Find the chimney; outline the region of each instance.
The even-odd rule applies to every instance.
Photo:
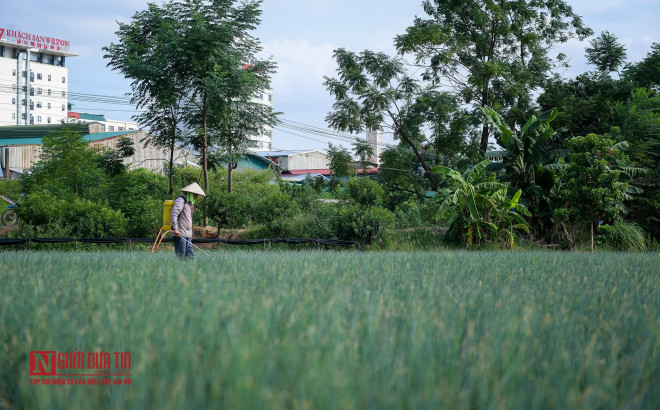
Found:
[[[374,153],[369,159],[369,161],[379,165],[380,156],[382,144],[382,131],[380,128],[376,130],[369,130],[367,133],[367,139]]]

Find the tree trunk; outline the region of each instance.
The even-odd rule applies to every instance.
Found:
[[[429,167],[419,151],[410,138],[406,134],[400,126],[394,114],[388,109],[388,113],[393,120],[398,132],[401,137],[410,147],[422,166],[425,172],[425,176],[430,180],[434,188],[437,190],[439,186],[439,184],[435,178]]]
[[[594,252],[594,222],[591,222],[590,226],[591,242],[591,252]]]
[[[76,199],[80,198],[79,197],[78,185],[77,176],[77,170],[75,160],[74,158],[73,163],[73,171],[74,177],[75,195]]]
[[[482,127],[482,131],[480,143],[480,148],[483,154],[487,152],[488,147],[489,133],[490,135],[488,123],[484,123]],[[488,106],[489,102],[489,92],[488,88],[489,82],[487,79],[486,84],[482,90],[482,102],[481,106],[483,107]]]
[[[207,159],[207,149],[208,145],[207,132],[207,102],[205,96],[204,100],[203,111],[203,132],[202,155],[203,166],[204,184],[204,193],[208,192],[209,186],[208,168]],[[203,222],[204,226],[208,226],[208,213],[205,204],[203,211]]]
[[[228,165],[228,193],[232,193],[233,189],[233,177],[232,179],[233,163],[231,146],[230,144],[228,152],[229,153],[228,158],[229,158]]]
[[[174,147],[174,137],[173,135],[172,140],[172,141],[170,145],[170,149],[169,168],[169,190],[168,197],[171,197],[173,194],[173,169]]]

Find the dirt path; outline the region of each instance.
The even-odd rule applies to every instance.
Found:
[[[14,204],[15,202],[8,198],[2,195],[0,195],[0,198],[5,201],[11,204]]]

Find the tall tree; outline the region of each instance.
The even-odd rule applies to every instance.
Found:
[[[450,155],[459,155],[467,150],[463,134],[449,129],[448,124],[456,121],[456,117],[460,115],[455,98],[432,85],[428,85],[410,76],[407,72],[401,59],[366,50],[358,54],[344,49],[338,49],[333,53],[338,65],[338,78],[325,77],[325,85],[336,101],[333,107],[333,111],[326,116],[326,120],[332,128],[346,132],[357,133],[380,128],[392,132],[394,138],[404,143],[406,148],[411,150],[423,169],[426,177],[434,189],[439,188],[438,180],[431,171],[439,158],[439,153]],[[431,148],[436,148],[435,156],[425,151]]]
[[[612,221],[623,210],[621,205],[629,189],[627,182],[630,178],[626,173],[616,167],[617,157],[621,157],[623,151],[629,145],[624,142],[616,143],[608,137],[594,134],[590,134],[584,137],[577,137],[567,141],[566,146],[570,151],[569,157],[570,163],[563,171],[561,178],[563,182],[561,194],[562,198],[565,202],[566,208],[555,211],[556,218],[560,220],[568,218],[589,225],[591,241],[591,251],[594,251],[594,235],[599,221],[604,220]]]
[[[605,74],[615,71],[619,74],[619,69],[625,61],[626,57],[625,47],[619,43],[617,37],[605,30],[600,36],[590,41],[591,47],[585,48],[587,61],[591,64],[595,66],[600,73]]]
[[[256,92],[269,86],[269,77],[275,69],[275,64],[269,60],[260,60],[255,56],[262,50],[259,41],[249,34],[260,23],[261,1],[246,1],[238,3],[233,0],[187,0],[177,5],[184,26],[181,40],[183,51],[178,61],[180,69],[189,73],[191,80],[191,87],[189,91],[191,109],[187,118],[188,125],[195,130],[191,143],[202,153],[202,166],[204,178],[204,187],[208,190],[208,150],[219,142],[214,137],[222,138],[219,130],[237,129],[222,121],[243,117],[233,112],[244,108],[254,112],[254,106],[247,104],[249,100]],[[241,134],[245,140],[249,135],[244,132],[234,132],[232,136],[225,136],[230,140]],[[255,121],[270,117],[266,116],[254,116]]]
[[[188,98],[187,91],[190,87],[191,81],[188,72],[180,69],[175,63],[182,50],[180,40],[183,29],[182,21],[178,17],[174,4],[170,2],[161,7],[150,3],[147,9],[135,13],[130,23],[119,22],[119,29],[116,33],[119,41],[103,48],[106,53],[104,57],[109,59],[108,66],[120,72],[132,81],[131,102],[144,112],[133,117],[138,123],[147,128],[149,132],[143,143],[162,147],[168,151],[169,196],[173,194],[173,167],[176,144],[183,140],[182,129],[182,122]]]
[[[560,53],[554,61],[548,54],[554,44],[564,42],[573,37],[583,39],[592,33],[564,0],[424,0],[423,6],[428,18],[416,18],[413,25],[402,35],[396,37],[396,46],[401,54],[414,54],[417,63],[422,63],[427,66],[426,77],[439,82],[447,82],[461,97],[464,103],[482,107],[489,106],[503,113],[508,123],[521,122],[530,115],[530,94],[542,85],[556,62],[562,62],[565,58]],[[487,122],[483,122],[479,139],[482,152],[486,152],[491,131]],[[508,118],[515,113],[515,118]]]
[[[208,151],[218,140],[209,140],[209,137],[221,137],[219,130],[232,128],[224,120],[235,119],[236,115],[227,113],[247,106],[245,102],[261,87],[267,87],[270,75],[276,66],[270,61],[261,61],[255,57],[260,50],[259,42],[249,34],[259,23],[261,1],[207,0],[186,0],[178,2],[170,0],[161,6],[149,4],[148,9],[135,14],[130,24],[120,23],[119,42],[104,48],[110,61],[109,65],[133,80],[132,84],[134,101],[148,112],[137,118],[154,130],[153,141],[170,148],[170,163],[173,159],[173,149],[184,129],[192,131],[189,142],[200,151],[204,182],[204,188],[208,190]],[[264,115],[253,117],[260,127],[274,116]],[[243,63],[259,68],[255,70],[242,70]],[[249,138],[245,132],[242,138]]]

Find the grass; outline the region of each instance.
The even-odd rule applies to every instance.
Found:
[[[102,253],[0,252],[0,408],[212,408],[660,408],[660,329],[659,256],[655,254],[524,252],[278,252],[214,251],[214,260],[201,255],[193,262],[177,261],[170,253],[122,252]],[[28,353],[33,350],[74,351],[129,351],[132,355],[132,386],[30,386]]]
[[[0,195],[3,195],[14,201],[18,200],[22,191],[21,181],[18,179],[8,180],[0,180]]]

